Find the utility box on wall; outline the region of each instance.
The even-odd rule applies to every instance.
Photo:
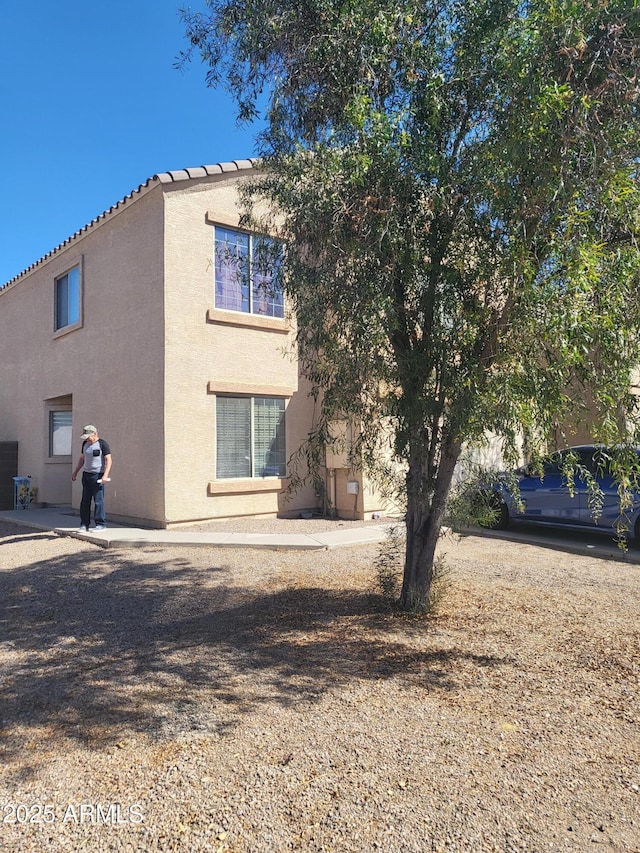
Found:
[[[13,478],[17,476],[18,460],[18,442],[0,442],[0,510],[12,510],[14,507],[14,483]]]

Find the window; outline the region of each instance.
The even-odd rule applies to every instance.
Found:
[[[215,308],[280,318],[284,316],[284,303],[280,275],[282,244],[268,237],[251,235],[230,229],[215,226],[215,261],[214,265],[215,287]]]
[[[72,452],[72,411],[49,411],[49,457],[71,456]]]
[[[79,267],[75,267],[68,272],[55,280],[55,330],[79,323],[80,319],[80,282]]]
[[[281,398],[261,397],[231,397],[217,396],[216,403],[217,441],[216,479],[279,477],[286,477],[285,400]]]

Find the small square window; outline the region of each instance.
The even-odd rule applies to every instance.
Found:
[[[79,267],[75,267],[55,280],[55,331],[80,322],[80,278]]]

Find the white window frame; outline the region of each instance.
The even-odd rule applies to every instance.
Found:
[[[259,242],[264,241],[277,246],[279,241],[265,235],[257,235],[226,226],[214,225],[214,262],[213,266],[214,280],[214,305],[216,309],[263,317],[279,319],[284,318],[284,294],[280,284],[277,297],[264,291],[260,295],[257,283],[261,273],[256,267],[255,258]],[[230,294],[218,292],[218,272],[219,264],[223,265],[224,261],[220,260],[222,239],[223,234],[233,238],[228,241],[234,248],[246,242],[246,256],[248,268],[245,281],[239,280],[236,286],[239,292],[234,304]],[[277,277],[277,272],[272,272],[273,277]]]
[[[55,276],[54,281],[53,315],[54,333],[59,334],[64,334],[82,326],[83,318],[83,285],[82,266],[80,262],[76,261],[63,272]],[[69,304],[68,293],[71,277],[75,278],[75,286],[76,290],[74,302],[76,309],[73,318],[69,313]],[[66,318],[60,318],[60,293],[66,278],[67,297]]]
[[[53,456],[53,440],[52,431],[54,418],[53,413],[69,413],[72,418],[73,404],[71,395],[64,395],[57,398],[50,398],[44,401],[45,406],[44,410],[43,431],[43,452],[46,464],[67,464],[73,460],[73,446],[71,441],[70,452],[68,455],[57,454]]]
[[[253,396],[226,394],[216,396],[216,480],[220,481],[246,479],[281,479],[286,477],[286,420],[287,398],[268,395],[257,395]],[[246,443],[249,457],[248,473],[239,473],[239,469],[235,468],[234,472],[221,474],[228,466],[228,462],[223,466],[221,458],[222,448],[220,438],[222,417],[220,404],[226,400],[247,401],[249,408],[249,433],[243,436]],[[257,445],[257,417],[256,410],[261,400],[270,403],[276,403],[280,413],[279,419],[273,439],[277,441],[279,445],[273,452],[281,457],[276,463],[278,470],[273,473],[265,473],[265,469],[270,466],[263,466],[261,471],[256,470],[259,462],[258,456],[261,449]]]
[[[72,409],[61,407],[59,408],[50,408],[48,411],[49,418],[48,427],[48,455],[51,460],[70,459],[73,453],[72,428]],[[54,432],[56,416],[64,415],[68,423],[62,424],[62,427],[69,427],[69,435],[68,452],[64,453],[55,452],[55,447]]]

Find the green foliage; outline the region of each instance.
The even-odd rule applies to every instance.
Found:
[[[465,478],[460,478],[452,487],[449,497],[445,522],[452,530],[459,533],[471,527],[476,526],[492,529],[500,527],[501,513],[501,503],[497,496],[502,485],[506,486],[517,496],[517,477],[509,476],[481,466],[473,466],[466,474]]]
[[[397,608],[399,602],[406,545],[406,539],[402,526],[392,524],[388,529],[386,537],[380,546],[374,562],[374,568],[376,575],[376,586],[383,600],[390,609]],[[450,569],[443,555],[434,560],[432,581],[430,585],[428,598],[426,603],[421,599],[419,603],[415,602],[404,609],[423,614],[433,612],[441,601],[445,598],[450,579]]]
[[[227,85],[237,98],[240,119],[255,116],[260,95],[267,98],[267,126],[260,138],[262,169],[246,191],[247,223],[258,222],[257,200],[269,202],[258,226],[285,239],[289,247],[283,265],[287,292],[298,318],[298,354],[321,405],[315,439],[324,440],[335,417],[348,417],[364,425],[355,448],[365,464],[388,480],[394,459],[406,473],[407,540],[403,600],[427,601],[436,544],[455,465],[464,445],[483,441],[488,430],[501,438],[507,459],[517,457],[523,433],[531,451],[546,452],[550,436],[562,434],[561,425],[588,424],[594,439],[613,445],[637,440],[637,400],[630,393],[632,367],[640,363],[640,320],[639,55],[640,15],[628,0],[358,0],[208,0],[206,13],[184,13],[190,44],[208,66],[208,83]]]
[[[405,545],[405,537],[401,528],[395,524],[388,528],[386,536],[381,545],[374,561],[377,588],[388,606],[392,607],[397,605],[400,591]]]
[[[437,556],[433,561],[431,578],[427,590],[418,584],[410,586],[408,593],[400,602],[402,609],[418,616],[425,616],[434,613],[438,607],[446,598],[446,593],[450,583],[451,570],[444,556]]]

